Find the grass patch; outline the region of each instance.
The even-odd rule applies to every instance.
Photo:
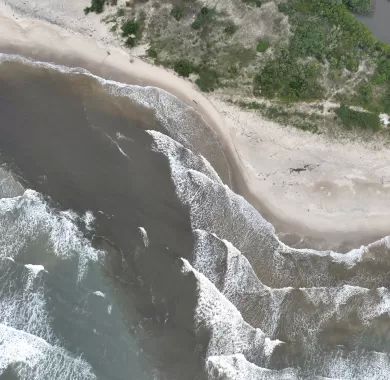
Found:
[[[336,111],[337,116],[345,128],[350,129],[355,127],[367,130],[371,130],[376,131],[381,128],[380,121],[378,115],[373,113],[356,111],[345,105],[341,105]]]
[[[260,40],[262,41],[259,41],[256,47],[257,52],[263,53],[263,52],[267,51],[270,46],[270,44],[269,42],[265,40]]]
[[[233,104],[236,104],[243,108],[257,111],[268,119],[273,120],[283,125],[288,125],[306,131],[313,133],[320,133],[318,126],[320,121],[318,117],[314,115],[308,115],[302,112],[287,110],[283,108],[285,107],[274,105],[276,106],[268,106],[264,104],[256,102],[246,102],[240,101]]]
[[[219,88],[219,82],[218,73],[214,70],[210,68],[206,67],[203,67],[198,70],[199,77],[195,82],[202,91],[206,92],[210,92],[214,91],[218,86]]]
[[[250,5],[257,7],[261,7],[263,3],[263,0],[242,0],[242,2],[247,4]]]
[[[116,15],[118,16],[116,17],[123,17],[125,14],[125,9],[123,8],[119,8],[117,11]]]

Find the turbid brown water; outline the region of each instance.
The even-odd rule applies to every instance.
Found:
[[[107,314],[95,329],[83,314],[94,312],[88,309],[81,313],[70,312],[72,302],[79,302],[63,279],[68,274],[65,266],[49,272],[53,277],[46,292],[50,294],[54,334],[60,337],[64,347],[77,356],[80,352],[92,366],[97,377],[103,379],[150,379],[155,372],[161,377],[182,379],[186,376],[194,377],[199,370],[193,338],[186,330],[164,323],[171,307],[152,303],[149,290],[138,283],[134,267],[128,269],[135,253],[142,242],[139,227],[146,229],[150,243],[147,259],[141,264],[150,269],[144,269],[144,275],[158,264],[162,271],[165,264],[161,252],[175,257],[188,256],[192,248],[192,236],[188,215],[177,200],[171,179],[168,162],[150,150],[151,138],[144,130],[159,127],[158,123],[147,109],[108,95],[94,79],[82,75],[62,74],[55,71],[12,62],[0,64],[0,150],[2,163],[17,176],[24,186],[49,197],[46,201],[54,208],[60,210],[72,210],[79,214],[92,213],[95,217],[93,234],[84,229],[96,249],[103,248],[110,252],[102,273],[88,274],[85,286],[100,290],[103,285],[111,290],[111,296],[105,292],[105,302],[111,303],[120,316],[114,329]],[[174,284],[172,277],[159,277],[159,288],[164,290],[173,305],[176,293],[185,292],[190,316],[196,300],[190,298],[195,292],[184,288],[170,289]],[[45,256],[38,255],[33,262],[50,268]],[[61,301],[55,302],[52,297],[61,297]],[[143,354],[144,347],[148,347],[148,354]],[[95,319],[102,313],[97,309]],[[192,319],[182,322],[191,324]]]

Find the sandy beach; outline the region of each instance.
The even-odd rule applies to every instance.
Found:
[[[0,52],[21,54],[34,59],[72,66],[82,66],[96,75],[126,83],[159,87],[173,94],[197,110],[206,122],[218,135],[223,145],[232,168],[233,188],[248,199],[275,227],[285,241],[296,246],[311,246],[317,248],[338,248],[347,249],[371,242],[390,233],[390,149],[378,145],[331,141],[324,137],[275,124],[253,113],[244,111],[223,102],[215,96],[207,97],[199,92],[192,83],[178,77],[172,72],[149,64],[132,56],[114,41],[106,27],[96,15],[89,16],[86,24],[82,9],[89,1],[70,1],[66,3],[55,1],[53,7],[63,4],[62,12],[55,21],[56,9],[42,19],[34,18],[40,11],[30,4],[25,6],[25,14],[21,15],[13,10],[3,0],[0,4]],[[41,6],[50,7],[52,3],[41,1]],[[36,15],[30,10],[35,8]],[[14,1],[14,5],[22,2]],[[80,12],[79,17],[73,17]]]

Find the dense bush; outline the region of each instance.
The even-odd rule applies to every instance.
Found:
[[[170,14],[178,21],[181,20],[184,15],[184,11],[183,7],[179,5],[174,5],[172,9]]]
[[[122,37],[126,37],[126,45],[130,47],[134,47],[141,36],[141,22],[135,19],[131,19],[133,20],[128,20],[123,23],[121,28],[122,32]]]
[[[303,57],[314,57],[320,60],[322,60],[326,54],[328,43],[330,43],[327,37],[329,34],[329,27],[319,22],[314,18],[308,18],[303,22],[298,22],[295,28],[293,37],[291,38],[290,47],[291,52],[296,56]]]
[[[157,59],[158,55],[158,54],[157,50],[152,47],[151,47],[147,50],[147,54],[150,58]]]
[[[254,78],[254,94],[264,96],[270,98],[278,97],[289,101],[308,100],[321,98],[323,94],[323,90],[318,81],[319,75],[319,68],[317,64],[313,62],[299,63],[290,56],[288,52],[284,51],[275,59],[268,62],[260,73]]]
[[[372,0],[343,0],[343,2],[347,7],[349,10],[355,13],[361,14],[365,14],[369,12],[372,8]]]
[[[174,63],[174,68],[175,72],[184,77],[189,77],[190,74],[194,72],[195,69],[193,65],[190,61],[183,59],[181,60],[179,60]]]
[[[91,6],[84,9],[84,13],[87,14],[91,12],[100,13],[102,13],[104,9],[105,0],[91,0]]]
[[[227,35],[231,36],[238,30],[238,26],[232,21],[231,21],[229,22],[228,22],[224,29],[224,31]]]
[[[351,72],[356,72],[361,62],[365,61],[378,66],[373,76],[366,76],[369,82],[356,87],[356,93],[348,96],[344,96],[344,100],[376,112],[388,110],[388,94],[390,94],[390,47],[377,41],[373,35],[350,11],[362,13],[371,6],[371,2],[367,0],[290,0],[279,4],[279,11],[288,14],[293,33],[288,48],[289,69],[295,77],[298,66],[309,57],[320,65],[327,65],[327,75],[330,80],[339,80],[342,76],[345,69]],[[272,78],[274,78],[276,88],[272,91],[272,83],[266,83],[265,88],[261,90],[261,84],[265,85],[262,72],[255,81],[255,91],[265,94],[269,93],[273,96],[277,95],[287,88],[281,83],[290,83],[291,73],[283,69],[284,63],[277,59],[265,67],[266,72],[271,72],[270,65],[274,66]],[[312,82],[314,78],[312,73],[299,83]],[[307,95],[307,91],[292,91],[296,96]],[[317,71],[318,81],[324,73],[324,69]],[[291,91],[290,84],[286,90]],[[281,55],[280,59],[286,58]]]
[[[198,30],[202,28],[206,25],[215,17],[216,13],[215,9],[211,9],[207,7],[203,7],[197,15],[196,19],[195,20],[192,24],[192,28],[196,30]]]
[[[122,37],[127,37],[131,35],[137,35],[140,29],[140,25],[138,21],[134,19],[132,20],[128,20],[124,22],[121,28],[122,32]]]
[[[313,56],[317,58],[325,57],[334,60],[340,67],[345,67],[345,62],[349,61],[351,57],[356,59],[363,52],[373,52],[376,47],[376,40],[370,31],[349,12],[343,5],[336,1],[332,2],[325,0],[291,0],[287,3],[280,4],[280,9],[289,15],[294,26],[294,36],[291,43],[291,49],[296,54],[304,57],[309,56]],[[333,32],[337,29],[337,33]]]

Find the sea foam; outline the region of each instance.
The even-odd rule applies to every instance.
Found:
[[[211,336],[206,355],[206,369],[211,378],[241,378],[236,373],[243,373],[248,379],[277,378],[291,378],[305,376],[332,377],[339,372],[347,379],[363,378],[376,371],[382,375],[387,374],[388,362],[388,353],[382,352],[377,360],[374,351],[368,351],[365,342],[365,332],[375,328],[377,319],[381,318],[390,323],[388,296],[389,251],[389,237],[385,238],[368,246],[343,254],[330,251],[300,250],[289,248],[276,237],[274,228],[248,203],[225,186],[204,158],[195,154],[176,141],[156,131],[148,131],[154,140],[152,149],[165,155],[170,164],[172,179],[175,185],[178,198],[189,211],[195,240],[193,255],[189,262],[185,262],[185,271],[194,273],[199,283],[199,301],[196,313],[197,329],[206,329]],[[362,333],[354,337],[355,349],[348,354],[335,345],[327,354],[321,353],[328,343],[323,342],[325,332],[331,333],[337,324],[352,325]],[[273,353],[286,367],[281,373],[268,368],[271,362],[266,360],[266,339],[276,342],[285,340],[295,342],[290,348],[285,344],[274,346],[281,347],[281,354]],[[360,351],[366,366],[361,366],[354,358]],[[346,370],[336,372],[337,363]],[[290,369],[288,363],[295,363],[298,368]],[[306,368],[299,368],[302,361],[306,361]],[[346,334],[354,334],[353,330],[346,329]],[[385,348],[378,343],[378,351]],[[252,338],[248,339],[248,330]]]

